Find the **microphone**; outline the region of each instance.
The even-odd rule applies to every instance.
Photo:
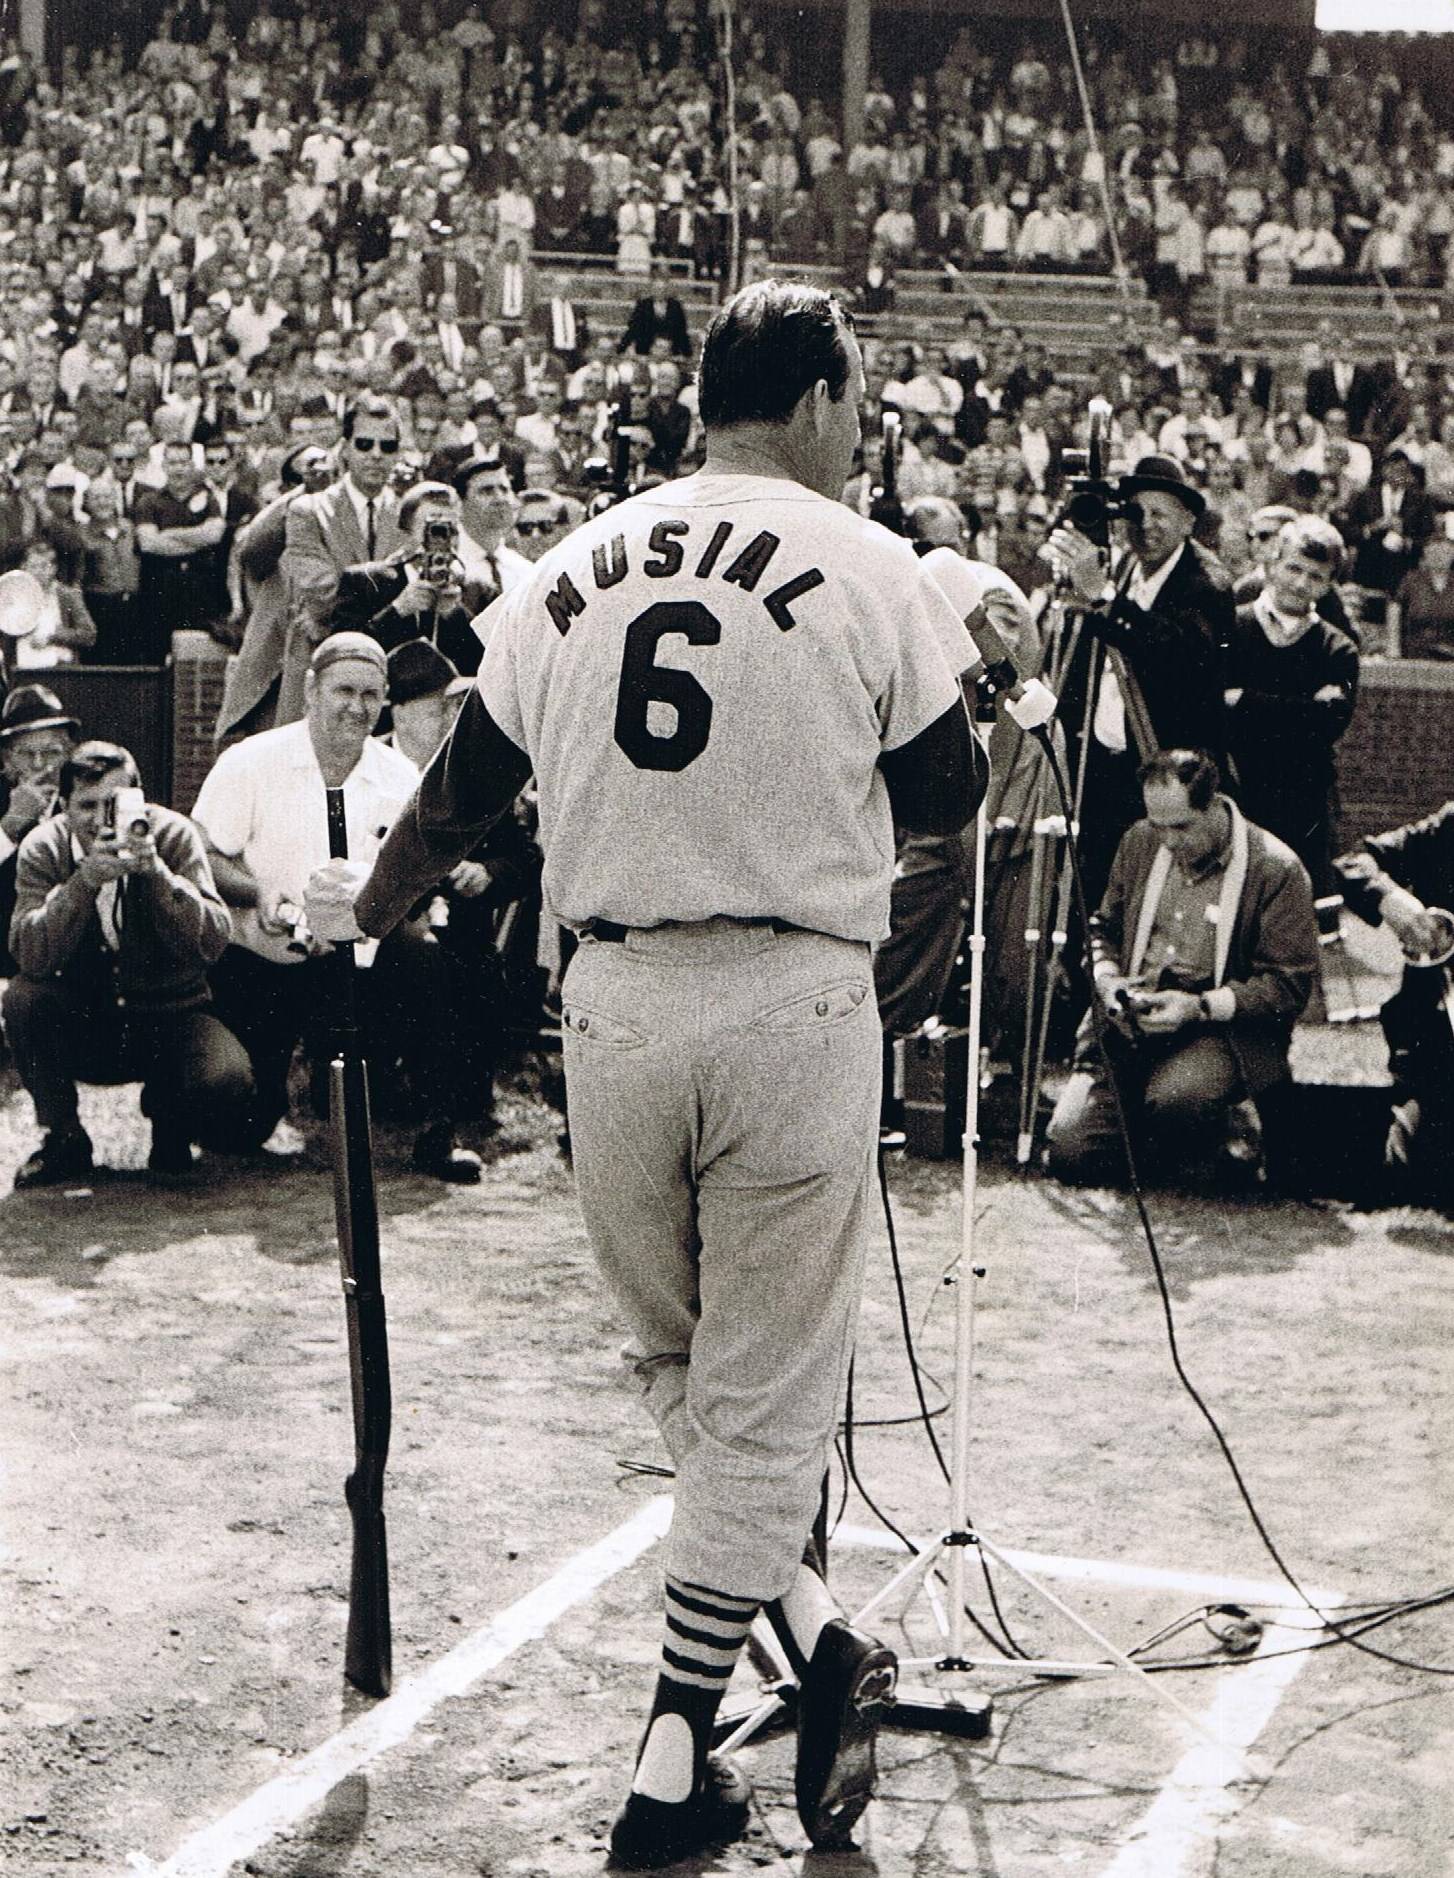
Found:
[[[980,658],[983,676],[977,681],[992,700],[1003,696],[1009,716],[1024,730],[1035,731],[1050,722],[1059,700],[1038,678],[1021,679],[1003,637],[985,609],[985,598],[997,589],[1008,593],[1013,584],[996,572],[993,586],[983,578],[988,571],[979,564],[970,562],[945,545],[929,551],[923,558],[925,566],[960,616]]]

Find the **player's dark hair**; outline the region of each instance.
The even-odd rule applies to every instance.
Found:
[[[352,439],[359,416],[388,421],[397,431],[399,427],[398,414],[392,402],[381,394],[366,392],[348,404],[343,414],[342,433],[345,440]]]
[[[58,775],[57,788],[60,798],[68,802],[76,788],[93,783],[117,770],[125,770],[130,784],[140,786],[140,775],[132,754],[122,746],[99,740],[88,740],[76,746],[62,765]]]
[[[849,378],[849,359],[844,333],[852,328],[852,317],[831,293],[813,286],[770,279],[751,284],[737,293],[714,316],[705,337],[698,379],[699,413],[708,429],[750,422],[786,423],[801,399],[821,378],[835,401],[842,398]]]
[[[1138,770],[1138,779],[1143,789],[1152,785],[1180,784],[1186,790],[1189,806],[1197,812],[1208,807],[1222,780],[1215,758],[1206,750],[1183,748],[1156,751]]]

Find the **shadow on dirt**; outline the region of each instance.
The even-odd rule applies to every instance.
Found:
[[[288,1857],[272,1868],[275,1878],[333,1878],[346,1870],[352,1853],[364,1834],[368,1822],[370,1793],[367,1777],[359,1771],[346,1776],[330,1790],[320,1810],[302,1835],[304,1843],[289,1849]]]
[[[327,1174],[304,1165],[299,1157],[269,1157],[267,1165],[208,1157],[195,1181],[179,1186],[154,1184],[141,1170],[97,1168],[88,1183],[0,1196],[0,1270],[19,1277],[44,1277],[61,1286],[87,1288],[114,1259],[194,1244],[203,1252],[210,1243],[234,1238],[254,1243],[262,1255],[297,1265],[334,1257],[332,1194]]]
[[[1411,1210],[1388,1228],[1387,1236],[1390,1243],[1409,1247],[1443,1256],[1454,1256],[1454,1218],[1432,1211]]]
[[[1289,1270],[1301,1257],[1351,1245],[1354,1235],[1337,1203],[1284,1200],[1240,1200],[1166,1189],[1146,1193],[1145,1203],[1171,1295],[1184,1296],[1196,1282],[1229,1275],[1278,1273]],[[1102,1188],[1071,1189],[1048,1180],[1035,1183],[1039,1204],[1059,1226],[1118,1250],[1128,1270],[1154,1289],[1155,1277],[1141,1223],[1131,1194]]]

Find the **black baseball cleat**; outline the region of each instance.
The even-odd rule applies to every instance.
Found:
[[[444,1122],[425,1129],[416,1140],[412,1154],[412,1163],[416,1170],[453,1184],[478,1184],[482,1176],[482,1161],[480,1156],[471,1150],[458,1147],[450,1124]]]
[[[177,1184],[189,1181],[197,1171],[191,1144],[186,1128],[171,1122],[160,1122],[154,1119],[152,1123],[152,1141],[147,1164],[150,1175],[161,1184]]]
[[[71,1130],[48,1132],[40,1145],[17,1170],[13,1184],[16,1191],[62,1184],[72,1180],[89,1178],[94,1172],[93,1150],[90,1138],[83,1129],[77,1127]]]
[[[667,1803],[634,1792],[629,1795],[611,1830],[608,1870],[653,1871],[740,1837],[747,1826],[752,1788],[749,1779],[728,1755],[709,1753],[701,1785],[691,1797],[681,1803]]]
[[[849,1835],[871,1799],[876,1781],[876,1735],[884,1704],[892,1696],[897,1676],[897,1659],[893,1651],[842,1621],[829,1621],[820,1634],[800,1687],[795,1795],[799,1819],[814,1846],[839,1847],[849,1843]]]

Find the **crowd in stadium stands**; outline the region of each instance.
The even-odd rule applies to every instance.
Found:
[[[731,266],[734,177],[742,271],[827,267],[866,318],[865,464],[845,497],[867,509],[881,469],[873,442],[884,409],[903,414],[902,497],[946,496],[964,512],[971,551],[1035,591],[1048,577],[1039,553],[1092,390],[1111,400],[1119,458],[1174,457],[1208,500],[1197,534],[1238,577],[1254,565],[1260,538],[1293,512],[1331,519],[1346,542],[1356,616],[1402,618],[1404,654],[1454,657],[1454,375],[1431,322],[1413,319],[1385,358],[1354,356],[1331,324],[1293,361],[1226,351],[1192,327],[1194,308],[1245,284],[1370,282],[1444,289],[1454,273],[1454,126],[1385,51],[1369,58],[1319,40],[1281,58],[1254,58],[1241,40],[1187,38],[1160,56],[1086,32],[1086,86],[1100,141],[1088,138],[1064,46],[1029,38],[1010,57],[984,51],[965,29],[930,75],[868,86],[862,136],[845,150],[833,108],[792,88],[788,48],[748,17],[736,23],[734,133],[728,137],[716,23],[708,0],[655,0],[618,21],[601,0],[582,0],[572,30],[521,31],[388,2],[340,20],[187,1],[132,52],[69,49],[52,75],[0,44],[0,569],[33,573],[44,600],[9,664],[161,664],[178,627],[202,628],[234,652],[220,744],[304,719],[317,644],[338,628],[363,628],[387,650],[426,633],[466,672],[480,656],[467,622],[582,516],[603,490],[690,471],[702,451],[680,278],[720,284]],[[980,271],[1111,272],[1117,255],[1161,316],[1150,339],[1125,300],[1088,386],[992,311],[974,288]],[[894,337],[893,306],[908,269],[933,271],[954,324],[943,344]],[[419,570],[430,518],[453,528],[458,568],[442,611]],[[583,277],[624,281],[630,317],[606,326]]]

